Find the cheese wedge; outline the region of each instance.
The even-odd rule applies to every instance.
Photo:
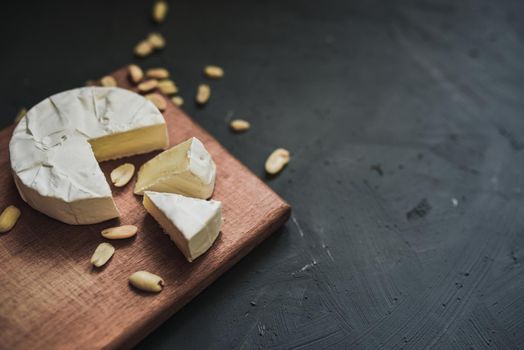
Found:
[[[214,188],[216,172],[216,167],[210,155],[205,148],[201,141],[194,137],[177,145],[172,148],[161,153],[144,164],[143,164],[139,171],[134,193],[141,195],[146,191],[176,193],[192,197],[206,199],[212,196]]]
[[[47,215],[68,224],[90,224],[100,222],[120,216],[112,198],[110,187],[98,164],[99,161],[119,158],[166,148],[169,144],[165,120],[159,110],[149,101],[137,94],[120,88],[86,87],[63,92],[47,98],[33,107],[20,122],[14,130],[10,143],[11,166],[15,183],[21,196],[29,205]]]
[[[174,242],[190,263],[208,250],[219,235],[222,221],[221,214],[221,202],[213,200],[206,201],[201,199],[191,198],[176,194],[145,191],[143,199],[143,204],[146,209],[161,226]]]

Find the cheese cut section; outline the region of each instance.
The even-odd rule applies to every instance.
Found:
[[[190,263],[208,250],[212,245],[218,236],[220,231],[222,222],[221,211],[221,202],[213,200],[204,200],[195,198],[191,198],[176,194],[146,191],[144,194],[143,203],[146,209],[161,226],[174,242]]]
[[[205,148],[201,141],[194,137],[177,145],[172,148],[161,153],[144,164],[143,164],[139,171],[134,193],[141,195],[146,191],[150,191],[176,193],[192,197],[206,199],[212,196],[214,188],[216,172],[216,167],[210,155]]]
[[[10,158],[15,183],[21,196],[29,205],[47,215],[68,224],[90,224],[100,222],[120,216],[111,195],[111,190],[98,164],[99,161],[119,158],[166,148],[169,144],[165,120],[159,110],[149,101],[137,94],[120,88],[85,87],[60,93],[47,98],[33,107],[20,122],[14,130],[10,143]]]

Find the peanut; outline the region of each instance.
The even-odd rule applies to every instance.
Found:
[[[138,87],[137,87],[140,92],[147,92],[157,88],[158,84],[158,81],[154,79],[150,79],[139,84]]]
[[[223,77],[224,76],[224,72],[222,68],[218,66],[210,65],[209,65],[204,68],[204,73],[206,77],[214,79],[219,79]]]
[[[147,42],[155,49],[163,49],[165,46],[165,40],[163,36],[159,33],[157,32],[153,32],[148,35]]]
[[[162,93],[167,94],[174,94],[178,92],[178,89],[174,82],[170,80],[166,79],[166,80],[159,81],[158,86],[158,87]]]
[[[230,125],[231,129],[237,132],[241,132],[246,131],[250,128],[250,123],[247,121],[240,119],[235,119],[230,122]]]
[[[4,210],[0,215],[0,233],[4,233],[9,231],[14,227],[18,220],[21,214],[20,210],[16,207],[12,205],[11,205],[4,209]]]
[[[210,86],[206,84],[200,84],[198,87],[196,98],[197,103],[202,104],[203,104],[207,103],[210,97],[211,93]]]
[[[109,239],[124,239],[132,237],[136,235],[138,230],[136,226],[132,225],[123,225],[123,226],[108,228],[101,231],[101,234],[104,238]]]
[[[138,65],[132,64],[128,66],[128,72],[132,82],[136,84],[136,83],[140,82],[143,78],[144,74],[142,70]]]
[[[172,102],[176,105],[180,107],[181,106],[183,105],[184,101],[182,97],[178,96],[175,96],[171,98]]]
[[[158,1],[156,1],[153,7],[152,15],[155,22],[160,23],[164,21],[167,14],[168,9],[168,5],[166,1],[162,0]]]
[[[135,167],[133,164],[129,163],[125,163],[114,169],[113,170],[110,175],[112,181],[115,187],[122,187],[126,185],[131,179],[133,176],[135,171]]]
[[[107,243],[103,243],[99,244],[92,256],[90,261],[94,266],[99,267],[103,266],[113,255],[115,251],[115,249],[111,244]]]
[[[105,87],[116,87],[117,85],[116,79],[113,77],[109,75],[102,77],[100,81],[101,85]]]
[[[163,290],[164,282],[161,277],[146,271],[138,271],[134,273],[129,277],[129,282],[135,287],[143,291],[150,292],[159,292]]]
[[[145,98],[151,101],[160,111],[164,111],[167,107],[167,103],[162,95],[161,95],[157,93],[153,93],[145,96]]]
[[[286,164],[288,164],[290,160],[290,152],[282,148],[278,148],[273,152],[271,154],[266,161],[265,165],[265,169],[267,173],[272,175],[276,174],[282,170]]]
[[[146,76],[150,78],[159,79],[165,79],[169,77],[169,72],[167,69],[163,68],[151,68],[146,71]]]
[[[146,40],[144,40],[140,42],[135,46],[134,51],[135,55],[139,57],[145,57],[149,55],[153,52],[153,46]]]

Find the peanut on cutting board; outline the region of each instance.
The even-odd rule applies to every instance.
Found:
[[[159,292],[163,290],[164,282],[161,277],[146,271],[138,271],[134,273],[129,277],[129,282],[135,287],[143,291],[150,292]]]
[[[151,68],[146,71],[146,76],[150,78],[159,79],[167,79],[169,76],[169,72],[167,69],[163,68]]]
[[[123,226],[108,228],[101,231],[101,234],[104,238],[109,239],[115,240],[116,239],[124,239],[132,237],[136,235],[137,233],[138,228],[136,226],[132,225],[123,225]]]
[[[113,255],[115,251],[115,249],[111,244],[107,243],[103,243],[99,244],[92,256],[90,261],[92,265],[97,266],[95,267],[100,267],[107,263],[107,262]]]
[[[151,80],[147,80],[139,84],[137,87],[140,92],[147,92],[157,88],[158,84],[158,81],[154,79],[149,79]]]
[[[184,101],[182,97],[178,96],[175,96],[171,98],[172,102],[176,105],[180,107],[181,106],[183,105]]]
[[[124,186],[130,181],[133,176],[135,171],[135,167],[133,164],[129,163],[125,163],[112,170],[110,177],[113,184],[117,187],[122,187]]]
[[[158,86],[158,87],[162,93],[170,95],[178,92],[178,89],[176,85],[172,80],[167,79],[159,81]]]
[[[205,84],[200,84],[198,87],[196,98],[197,103],[202,104],[203,104],[207,103],[211,95],[211,90],[209,85]]]
[[[164,111],[167,107],[167,103],[162,95],[161,95],[157,93],[152,93],[150,94],[144,96],[144,97],[152,102],[160,111]]]
[[[115,87],[117,86],[117,82],[115,78],[112,76],[109,75],[102,77],[100,81],[101,85],[105,87]]]
[[[131,81],[136,84],[137,83],[138,83],[143,79],[144,75],[143,71],[142,70],[138,65],[132,64],[128,66],[128,71]]]
[[[16,207],[12,205],[11,205],[6,208],[3,211],[0,215],[0,233],[4,233],[10,231],[15,225],[21,215],[21,214],[20,210]]]
[[[265,165],[265,169],[267,173],[273,175],[278,173],[284,168],[286,164],[288,164],[290,160],[290,152],[283,148],[279,148],[273,151],[266,161]]]

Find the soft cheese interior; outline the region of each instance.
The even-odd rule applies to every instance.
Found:
[[[188,261],[192,261],[207,251],[212,245],[218,236],[220,231],[222,222],[221,211],[221,202],[213,200],[204,200],[195,198],[191,198],[176,194],[146,191],[144,194],[143,203],[146,209],[156,220],[175,243],[184,255]]]
[[[135,193],[140,195],[147,191],[176,193],[188,196],[205,199],[211,197],[214,189],[216,170],[216,166],[207,150],[205,148],[201,141],[193,137],[158,155],[144,164],[140,169],[135,187]]]
[[[118,216],[119,214],[111,195],[111,190],[98,164],[100,161],[149,152],[153,150],[166,148],[168,144],[167,128],[163,116],[152,103],[139,95],[120,88],[86,87],[63,92],[52,96],[33,107],[15,128],[10,144],[10,159],[16,185],[23,199],[34,208],[54,218],[69,224],[88,224],[101,222]]]

